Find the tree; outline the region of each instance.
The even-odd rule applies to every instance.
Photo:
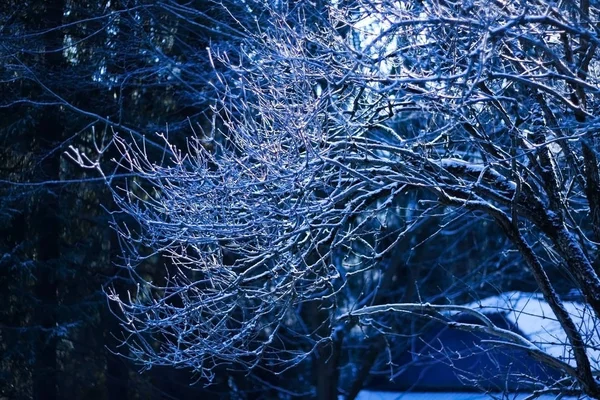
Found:
[[[216,365],[259,366],[278,371],[300,363],[359,327],[368,332],[390,333],[383,322],[389,313],[410,313],[447,321],[447,312],[460,311],[478,315],[483,324],[452,324],[456,328],[490,333],[509,346],[520,346],[541,362],[561,371],[565,378],[543,383],[549,392],[581,393],[600,399],[595,360],[590,359],[595,340],[583,335],[560,298],[573,288],[580,290],[589,313],[600,318],[600,185],[597,130],[599,67],[597,56],[599,8],[588,1],[573,2],[527,1],[460,2],[440,1],[404,2],[358,0],[323,4],[271,4],[257,33],[248,32],[238,52],[213,50],[212,62],[229,72],[219,74],[221,100],[212,108],[220,123],[213,125],[212,136],[193,136],[184,149],[166,144],[169,156],[159,160],[148,156],[144,147],[118,136],[114,143],[122,155],[116,162],[143,180],[112,188],[119,209],[136,220],[137,226],[119,227],[132,267],[145,257],[126,245],[139,242],[172,259],[175,266],[160,283],[142,282],[132,298],[110,297],[122,307],[125,327],[133,334],[130,350],[145,365],[191,366],[208,379]],[[506,247],[494,251],[512,254],[550,307],[564,331],[572,357],[563,359],[550,355],[526,340],[489,323],[482,313],[454,305],[461,299],[441,288],[435,301],[399,302],[400,297],[377,298],[378,281],[387,274],[384,261],[422,225],[432,221],[442,225],[426,238],[430,251],[440,251],[440,243],[451,227],[470,224],[498,236]],[[96,160],[75,151],[71,154],[81,165],[102,170]],[[148,337],[162,338],[161,348],[150,346]],[[318,23],[305,22],[319,14]],[[110,172],[103,175],[110,185]]]

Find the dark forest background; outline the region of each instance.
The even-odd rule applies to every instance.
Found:
[[[228,28],[227,15],[220,6],[209,1],[173,2],[166,1],[4,0],[0,3],[0,288],[0,399],[137,399],[226,398],[231,394],[226,380],[232,375],[217,376],[215,385],[205,390],[202,385],[190,386],[193,378],[188,371],[156,367],[140,375],[141,368],[116,355],[123,333],[103,291],[110,286],[123,293],[132,287],[129,275],[121,265],[119,245],[110,224],[111,197],[99,177],[76,166],[64,154],[68,147],[91,148],[101,139],[109,140],[114,130],[152,139],[156,132],[166,132],[175,141],[208,121],[206,111],[212,95],[208,82],[212,72],[206,49],[211,44],[236,45],[236,32]],[[140,268],[143,274],[161,274],[160,259],[150,259]]]

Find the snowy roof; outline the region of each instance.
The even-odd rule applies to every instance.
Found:
[[[486,314],[500,312],[536,345],[545,352],[575,366],[575,361],[565,333],[550,307],[541,294],[513,291],[503,293],[499,295],[486,298],[466,305],[468,307]],[[587,351],[593,369],[600,369],[600,322],[595,316],[593,311],[588,305],[578,302],[566,301],[562,304],[572,318],[588,347]]]

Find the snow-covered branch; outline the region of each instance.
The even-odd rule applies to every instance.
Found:
[[[560,292],[577,287],[594,318],[600,317],[600,284],[598,262],[600,191],[598,168],[599,63],[596,57],[598,33],[589,21],[599,18],[600,11],[591,5],[584,16],[572,3],[528,2],[405,2],[355,0],[326,4],[327,13],[317,14],[310,4],[268,9],[269,18],[245,39],[237,53],[213,50],[211,61],[220,65],[220,100],[212,111],[217,117],[211,137],[190,137],[187,148],[177,148],[166,141],[169,156],[156,161],[145,149],[117,138],[121,168],[137,173],[138,178],[112,190],[121,210],[135,219],[139,228],[121,229],[123,240],[140,243],[169,258],[169,272],[162,284],[143,283],[150,293],[144,297],[142,289],[130,299],[111,298],[121,304],[129,328],[135,336],[134,355],[148,364],[188,365],[207,373],[218,363],[240,363],[252,368],[260,362],[269,367],[300,363],[329,338],[338,320],[368,314],[374,318],[388,311],[425,312],[472,311],[437,300],[441,304],[399,303],[376,295],[387,259],[423,226],[414,221],[433,221],[440,225],[421,241],[433,243],[457,221],[472,222],[482,229],[492,219],[509,246],[499,251],[515,251],[564,330],[564,345],[569,346],[577,361],[572,365],[552,356],[526,338],[488,323],[484,314],[474,312],[484,325],[448,323],[459,329],[480,330],[527,349],[534,357],[567,373],[574,388],[600,398],[600,388],[593,377],[597,367],[587,353],[595,344],[579,330],[571,314],[565,311]],[[305,325],[304,304],[323,304],[317,323]],[[161,338],[165,344],[157,350],[145,341],[146,334]],[[548,278],[556,269],[569,276],[567,285]],[[396,293],[408,293],[411,281]]]

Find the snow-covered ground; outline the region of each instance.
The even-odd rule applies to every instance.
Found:
[[[526,393],[510,394],[485,394],[475,393],[453,392],[413,392],[409,393],[399,392],[392,392],[370,391],[364,390],[359,393],[355,400],[488,400],[492,399],[515,400],[524,400],[531,395]],[[552,400],[556,399],[556,395],[541,395],[536,399],[545,400]],[[563,400],[574,400],[578,398],[566,396],[561,398]]]
[[[565,333],[550,307],[541,294],[512,291],[480,300],[464,305],[483,314],[501,313],[512,323],[533,343],[545,352],[570,364],[576,365]],[[498,394],[491,394],[456,392],[392,392],[364,390],[357,396],[357,400],[481,400],[493,399],[523,400],[529,397],[530,393]],[[565,301],[563,305],[579,329],[588,348],[587,350],[593,369],[600,370],[600,322],[595,316],[592,310],[585,303],[570,301]],[[556,395],[547,394],[535,398],[544,400],[557,399]],[[562,400],[574,400],[578,397],[563,396]]]
[[[541,294],[513,291],[490,297],[468,304],[468,307],[483,313],[501,312],[525,334],[527,338],[548,353],[574,366],[575,362],[565,333],[548,304],[544,300]],[[588,348],[587,350],[593,369],[600,370],[600,323],[589,306],[581,303],[564,301],[564,306],[579,329]]]

